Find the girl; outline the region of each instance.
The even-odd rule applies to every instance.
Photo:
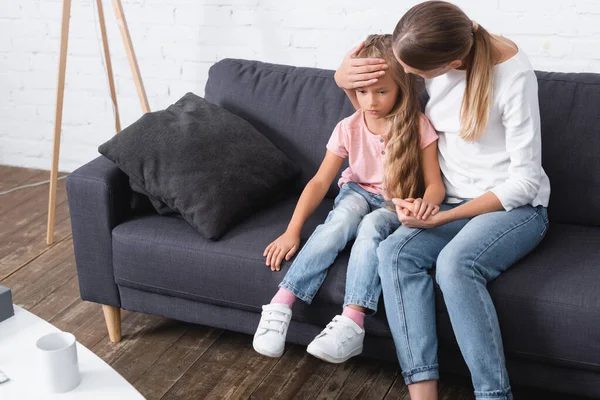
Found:
[[[547,208],[550,192],[549,180],[541,166],[541,142],[537,82],[533,69],[525,54],[510,40],[487,32],[483,27],[468,18],[458,7],[444,1],[430,1],[415,6],[402,17],[393,33],[393,52],[405,71],[423,77],[430,98],[425,112],[439,133],[439,160],[448,197],[439,212],[425,220],[413,217],[417,207],[411,199],[393,199],[399,209],[412,211],[410,215],[398,213],[402,226],[380,244],[377,252],[380,264],[379,268],[387,315],[403,374],[413,399],[437,399],[438,364],[433,282],[427,272],[436,263],[436,280],[440,286],[458,344],[470,370],[476,399],[512,399],[497,315],[485,285],[535,248],[542,239],[548,226]],[[372,84],[386,74],[382,67],[386,60],[353,60],[347,57],[335,76],[339,86],[348,89]]]
[[[286,232],[265,248],[266,263],[273,270],[279,270],[282,259],[289,260],[299,247],[301,227],[323,199],[345,158],[349,156],[349,168],[344,171],[339,181],[340,191],[334,202],[334,207],[323,224],[318,226],[296,258],[280,285],[280,289],[269,304],[265,305],[253,342],[254,349],[265,356],[278,357],[282,355],[294,301],[298,298],[310,304],[326,276],[327,269],[350,240],[355,239],[348,265],[345,300],[342,315],[338,315],[308,346],[307,351],[314,356],[333,363],[340,363],[361,353],[364,335],[363,322],[366,313],[375,313],[381,292],[376,251],[379,243],[400,225],[393,206],[388,209],[386,199],[394,197],[415,197],[424,191],[423,199],[414,200],[422,205],[418,213],[422,220],[427,220],[436,214],[445,194],[437,160],[436,133],[421,112],[412,78],[403,71],[391,52],[392,35],[371,35],[357,57],[381,57],[387,61],[388,72],[377,84],[361,88],[355,92],[358,111],[337,125],[328,143],[325,157],[318,171],[303,191]]]

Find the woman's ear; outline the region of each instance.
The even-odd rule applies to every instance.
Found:
[[[462,61],[458,60],[451,61],[448,65],[453,69],[459,68],[462,64]]]

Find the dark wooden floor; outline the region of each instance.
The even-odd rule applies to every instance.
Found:
[[[64,180],[60,180],[57,198],[55,242],[51,247],[45,245],[48,185],[23,189],[0,196],[0,283],[12,289],[14,302],[65,331],[72,332],[82,344],[100,356],[149,399],[410,399],[397,365],[358,357],[340,366],[322,362],[308,355],[302,346],[290,345],[280,360],[262,357],[253,351],[250,336],[128,311],[122,311],[122,342],[112,344],[108,339],[100,305],[82,301],[79,296],[68,207]],[[0,192],[25,184],[47,180],[50,173],[46,171],[0,166]],[[440,382],[440,399],[452,400],[473,399],[470,381],[466,378],[444,374]],[[524,388],[515,388],[515,399],[575,399],[575,397]]]

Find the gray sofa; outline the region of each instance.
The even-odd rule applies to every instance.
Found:
[[[99,157],[73,172],[66,178],[81,298],[104,305],[112,340],[120,340],[119,309],[126,309],[251,334],[257,326],[262,304],[268,303],[289,265],[276,274],[264,265],[263,248],[285,230],[303,185],[314,175],[322,159],[329,136],[336,123],[353,112],[352,106],[334,82],[333,71],[261,63],[254,61],[225,59],[211,67],[205,98],[248,120],[303,170],[295,194],[237,224],[218,241],[206,240],[180,217],[149,212],[130,189],[127,176],[105,157]],[[538,72],[543,142],[543,164],[553,185],[549,211],[551,226],[540,247],[489,285],[499,316],[512,383],[600,398],[600,199],[600,75]],[[287,340],[307,345],[342,307],[348,248],[337,259],[311,307],[297,301]],[[441,370],[469,374],[456,344],[440,292],[436,287]],[[365,356],[397,361],[382,303],[379,312],[366,320]],[[302,234],[303,241],[324,219],[338,190],[334,182],[326,198],[306,224]]]

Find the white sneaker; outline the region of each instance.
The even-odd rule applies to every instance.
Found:
[[[345,316],[337,315],[327,326],[307,347],[307,352],[318,358],[331,363],[342,363],[353,357],[362,353],[365,331],[351,319]]]
[[[269,304],[264,306],[263,304],[261,318],[253,340],[253,347],[257,353],[270,357],[281,357],[283,353],[285,345],[285,341],[289,324],[292,316],[292,311],[286,304]]]

